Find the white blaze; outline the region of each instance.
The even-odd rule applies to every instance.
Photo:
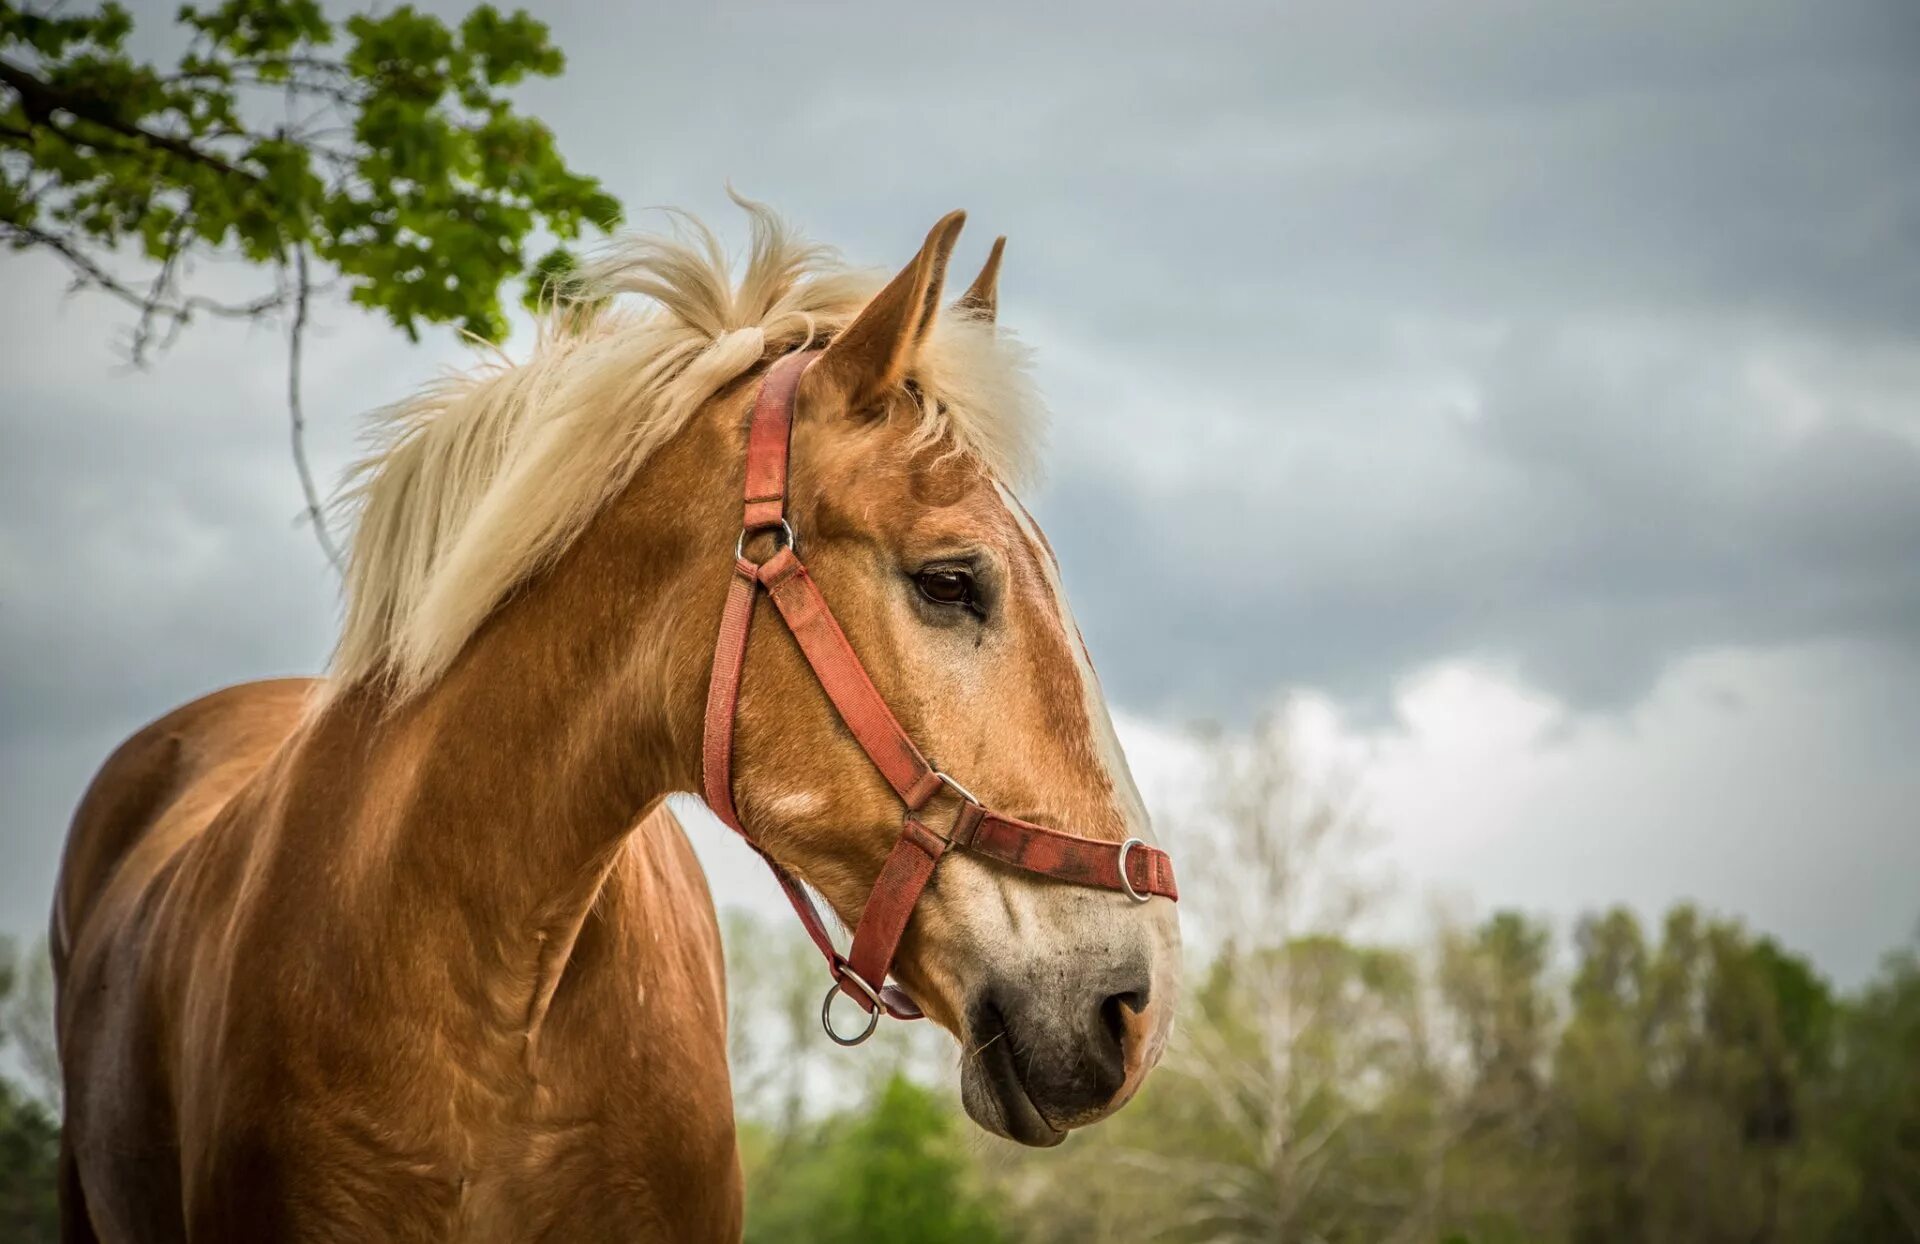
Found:
[[[1028,544],[1053,597],[1061,625],[1078,672],[1086,720],[1106,776],[1125,818],[1129,835],[1154,842],[1151,823],[1111,720],[1100,684],[1062,587],[1057,565],[1029,512],[1010,490],[996,481],[995,488]]]

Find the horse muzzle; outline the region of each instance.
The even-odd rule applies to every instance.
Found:
[[[1060,1144],[1069,1130],[1104,1119],[1128,1100],[1157,1058],[1166,1025],[1156,1005],[1149,957],[1141,955],[1118,960],[1065,982],[1053,973],[1033,973],[993,981],[976,994],[965,1013],[966,1056],[962,1066],[962,1101],[970,1117],[988,1131],[1033,1147]]]

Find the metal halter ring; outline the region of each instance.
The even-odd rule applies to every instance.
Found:
[[[979,806],[981,801],[955,779],[946,773],[937,769],[933,771],[933,776],[959,796],[968,802]]]
[[[1133,848],[1146,845],[1140,838],[1129,838],[1120,845],[1118,855],[1118,871],[1121,886],[1128,897],[1136,903],[1146,903],[1152,895],[1136,890],[1130,880],[1127,870],[1128,857]]]
[[[837,977],[824,997],[821,1012],[821,1022],[826,1033],[832,1041],[843,1047],[853,1047],[864,1043],[876,1030],[883,1008],[876,991],[863,980],[858,973],[842,967],[836,972]],[[831,1021],[831,1008],[836,997],[842,993],[841,980],[851,980],[872,1004],[866,1027],[856,1035],[849,1037],[837,1033]]]
[[[755,528],[754,531],[766,530],[779,532],[780,547],[797,549],[797,539],[791,525],[783,518],[778,521],[777,528]],[[736,560],[744,559],[744,543],[750,532],[743,528],[736,541]]]

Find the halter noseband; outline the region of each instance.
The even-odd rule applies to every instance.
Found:
[[[1120,843],[1079,837],[990,811],[960,784],[931,765],[888,709],[797,553],[794,534],[785,514],[791,422],[800,378],[818,351],[784,356],[769,369],[758,392],[748,432],[743,526],[715,650],[705,718],[703,778],[706,803],[765,859],[816,946],[827,960],[834,979],[822,1002],[822,1022],[830,1038],[843,1045],[857,1045],[873,1033],[882,1010],[898,1019],[920,1019],[923,1013],[906,993],[887,980],[896,950],[921,894],[945,852],[961,848],[1032,873],[1076,885],[1120,891],[1141,904],[1156,894],[1178,901],[1171,860],[1165,852],[1134,837]],[[765,852],[741,824],[731,795],[734,728],[748,636],[758,594],[764,588],[847,729],[906,808],[901,831],[866,900],[847,956],[837,952],[813,900],[791,872]],[[830,1017],[832,1002],[842,992],[870,1016],[866,1028],[851,1038],[835,1032]],[[957,798],[960,806],[946,835],[929,828],[917,817],[944,788]],[[749,534],[776,532],[778,550],[762,564],[743,555]]]

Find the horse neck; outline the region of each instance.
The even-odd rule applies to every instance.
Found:
[[[318,720],[310,754],[327,775],[319,790],[350,793],[349,836],[378,875],[382,901],[440,913],[433,927],[481,955],[480,971],[506,970],[510,979],[569,944],[618,853],[642,816],[666,794],[696,786],[706,665],[726,583],[726,486],[716,473],[688,469],[699,453],[679,453],[651,468],[603,512],[556,563],[503,606],[438,682],[404,705],[387,705],[370,689],[345,694]]]

